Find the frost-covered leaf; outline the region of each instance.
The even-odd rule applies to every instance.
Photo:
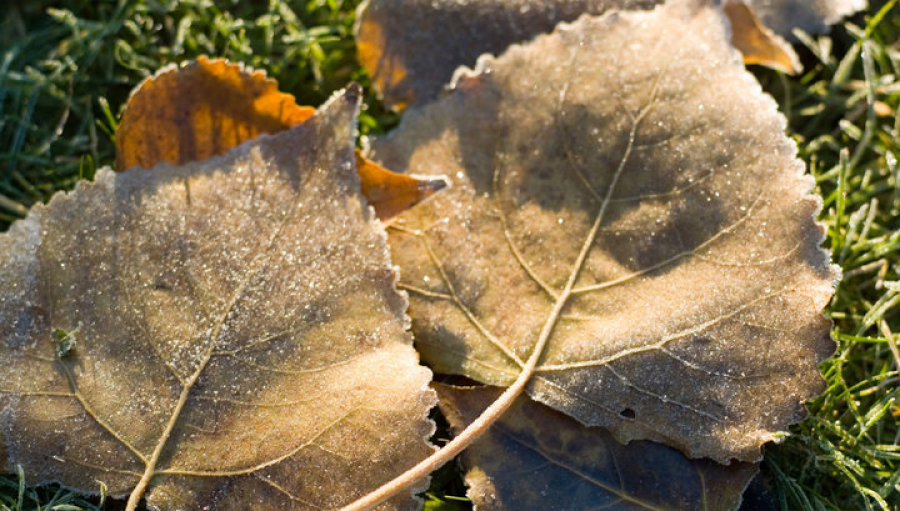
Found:
[[[8,451],[7,470],[21,464],[30,477],[92,492],[103,482],[112,496],[129,495],[130,510],[144,493],[151,508],[165,510],[308,510],[337,507],[376,487],[432,452],[425,440],[433,426],[426,416],[435,399],[427,385],[431,373],[419,365],[407,328],[406,301],[396,290],[384,233],[359,192],[354,153],[354,132],[359,90],[355,88],[337,96],[309,120],[289,131],[240,146],[224,156],[182,166],[160,165],[150,171],[98,172],[95,180],[34,209],[0,238],[0,278],[5,293],[0,304],[0,362],[0,434]],[[384,509],[416,509],[419,503],[408,494],[393,499]]]
[[[360,61],[373,78],[373,82],[389,105],[401,109],[409,105],[422,105],[435,99],[459,66],[472,66],[481,54],[500,54],[512,44],[527,41],[539,34],[550,32],[560,22],[573,21],[583,14],[599,15],[611,9],[644,10],[662,4],[664,0],[369,0],[360,10],[357,34]],[[732,42],[743,52],[747,63],[766,65],[787,72],[796,72],[802,69],[791,47],[756,21],[751,11],[733,6],[727,14],[740,16],[731,19],[734,35]],[[742,4],[742,0],[697,0],[700,3],[715,4],[723,1],[727,4]],[[775,19],[774,9],[766,6],[766,12]]]
[[[481,438],[462,455],[470,497],[477,511],[558,511],[600,509],[611,511],[663,510],[672,511],[733,511],[740,504],[742,493],[758,470],[757,464],[736,462],[726,466],[707,460],[690,460],[675,449],[650,441],[636,441],[622,446],[603,428],[591,428],[522,395],[509,411]],[[489,387],[466,389],[437,384],[435,388],[439,394],[441,408],[456,432],[475,420],[503,389]]]
[[[142,82],[131,94],[116,132],[116,166],[119,171],[138,166],[149,169],[162,161],[177,165],[221,155],[235,146],[264,134],[273,134],[287,129],[308,119],[316,111],[310,107],[297,105],[293,96],[279,91],[277,82],[260,71],[252,71],[241,65],[224,60],[201,57],[180,66],[168,66]],[[392,172],[358,156],[357,160],[362,192],[380,219],[386,220],[439,191],[446,184],[441,180],[422,180]]]
[[[820,313],[831,297],[836,274],[820,244],[824,229],[813,220],[820,206],[792,141],[784,135],[785,121],[731,48],[717,11],[686,0],[651,12],[611,13],[601,18],[585,18],[493,59],[481,59],[477,72],[461,74],[450,95],[421,109],[411,109],[393,134],[372,144],[373,158],[396,170],[450,177],[453,186],[434,200],[400,216],[389,232],[394,261],[401,267],[401,287],[410,291],[413,329],[420,352],[437,372],[460,373],[492,385],[510,385],[542,335],[550,341],[528,390],[531,396],[588,424],[609,427],[620,440],[655,439],[680,449],[697,458],[757,460],[760,446],[806,413],[801,403],[824,388],[816,365],[833,351],[828,322]]]

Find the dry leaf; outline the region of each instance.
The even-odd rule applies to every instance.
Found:
[[[500,420],[462,455],[470,497],[477,511],[560,511],[598,509],[610,511],[658,510],[679,511],[733,511],[741,503],[741,495],[759,469],[756,464],[735,462],[727,467],[708,460],[690,460],[672,448],[652,442],[636,441],[625,446],[617,442],[603,428],[590,428],[523,395]],[[457,432],[477,418],[481,411],[497,398],[501,390],[495,387],[464,389],[437,384],[435,388],[439,395],[441,409]]]
[[[786,122],[729,45],[717,11],[675,1],[653,12],[612,13],[601,18],[585,18],[496,58],[481,58],[477,72],[461,74],[450,95],[421,109],[410,109],[397,131],[373,144],[374,159],[393,169],[428,175],[449,174],[453,188],[398,218],[389,232],[394,261],[401,267],[401,287],[410,291],[414,334],[421,353],[437,372],[462,374],[491,385],[509,385],[543,334],[550,339],[529,390],[531,396],[588,424],[609,427],[621,441],[652,438],[680,449],[695,458],[757,460],[761,445],[805,414],[802,402],[823,390],[816,364],[832,353],[828,321],[820,315],[833,293],[837,272],[820,246],[824,229],[813,220],[820,206],[792,141],[783,134]]]
[[[422,105],[434,100],[459,66],[472,66],[483,53],[500,54],[513,44],[529,40],[538,34],[550,32],[559,22],[573,21],[583,14],[599,15],[611,9],[634,10],[649,9],[661,4],[663,0],[583,0],[567,1],[526,0],[370,0],[360,8],[357,32],[359,60],[370,74],[376,87],[383,95],[385,103],[400,110],[409,105]],[[726,5],[732,4],[726,11],[735,34],[731,42],[745,54],[745,63],[765,65],[789,73],[799,72],[802,68],[796,55],[788,44],[763,26],[741,0],[724,0]],[[766,7],[766,12],[773,18],[772,8]],[[702,0],[712,5],[713,0]]]
[[[768,475],[764,472],[760,472],[750,483],[742,495],[742,502],[738,511],[782,511],[781,505],[773,492],[771,483]]]
[[[167,162],[175,165],[203,160],[226,151],[261,134],[282,131],[311,117],[316,109],[297,106],[293,96],[279,91],[277,82],[260,71],[250,72],[242,66],[219,59],[209,60],[204,56],[180,68],[174,65],[164,68],[138,86],[129,99],[116,132],[116,168],[122,171],[137,165],[148,169],[160,162]]]
[[[98,172],[95,183],[82,183],[69,195],[58,195],[0,236],[0,278],[6,285],[0,308],[0,359],[6,369],[0,377],[0,413],[8,470],[20,464],[31,477],[86,491],[96,490],[100,480],[113,496],[129,495],[132,510],[146,489],[147,504],[153,509],[264,510],[335,508],[367,492],[432,452],[425,440],[434,427],[426,416],[434,401],[428,370],[420,366],[407,329],[406,299],[396,292],[384,234],[360,195],[353,148],[358,88],[337,96],[308,121],[288,131],[241,146],[221,157],[177,167],[162,163],[150,172]],[[417,509],[420,503],[408,494],[394,499],[385,509]]]
[[[430,197],[447,186],[447,181],[441,176],[430,178],[422,178],[390,171],[372,161],[364,158],[358,150],[356,160],[361,183],[361,191],[375,211],[379,219],[388,220]]]
[[[801,72],[803,68],[797,55],[786,41],[763,25],[754,12],[743,0],[726,0],[722,6],[723,12],[728,19],[731,31],[731,44],[741,51],[745,64],[758,64],[790,74],[795,74]]]
[[[277,82],[260,71],[249,71],[242,66],[220,59],[211,60],[202,57],[181,67],[171,66],[163,69],[140,84],[130,97],[116,132],[116,169],[123,170],[136,166],[148,169],[163,161],[175,165],[204,160],[215,155],[220,155],[238,145],[261,135],[281,132],[307,119],[314,114],[314,108],[296,105],[294,97],[279,91]],[[444,187],[443,180],[418,180],[413,177],[394,173],[360,157],[358,161],[363,193],[382,220],[387,219],[429,197]]]

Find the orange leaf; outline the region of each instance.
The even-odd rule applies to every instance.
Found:
[[[175,165],[209,158],[264,133],[279,132],[314,115],[314,108],[297,106],[293,96],[278,91],[277,82],[259,71],[249,72],[241,66],[219,59],[211,60],[201,57],[181,68],[168,67],[141,83],[130,98],[116,133],[116,169],[122,170],[135,166],[150,168],[163,160]]]
[[[249,71],[242,66],[224,60],[202,57],[179,68],[172,66],[164,69],[138,86],[129,99],[116,133],[116,169],[121,170],[136,166],[150,168],[163,161],[176,165],[220,155],[232,148],[261,134],[282,131],[311,117],[316,109],[297,105],[293,96],[279,91],[277,81],[258,71]],[[362,191],[380,219],[385,220],[426,199],[445,186],[445,181],[438,179],[419,180],[411,176],[394,173],[363,158],[357,152],[357,161]]]
[[[358,151],[356,156],[358,171],[361,181],[361,190],[363,194],[375,209],[378,217],[383,220],[391,218],[405,211],[443,189],[447,186],[447,181],[441,178],[419,178],[390,171],[372,161],[365,158]]]
[[[758,64],[790,74],[799,74],[802,70],[802,66],[796,54],[788,43],[765,26],[758,18],[752,9],[745,4],[743,0],[734,0],[723,5],[723,11],[729,20],[732,29],[731,44],[741,51],[745,64]]]

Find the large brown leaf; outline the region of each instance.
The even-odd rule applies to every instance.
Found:
[[[5,293],[0,306],[0,336],[2,435],[9,454],[7,470],[20,464],[31,477],[89,491],[104,483],[112,496],[128,495],[131,509],[146,490],[147,502],[154,509],[334,509],[377,486],[432,452],[424,439],[434,428],[426,416],[435,399],[427,386],[431,372],[420,366],[407,329],[406,299],[396,292],[384,233],[359,192],[354,153],[354,133],[359,91],[355,88],[335,98],[308,121],[284,133],[241,146],[221,157],[177,167],[162,163],[151,172],[99,170],[96,180],[33,210],[0,238],[0,279]],[[384,509],[416,509],[419,503],[408,494],[393,499]]]
[[[459,66],[472,66],[483,53],[499,54],[512,44],[526,41],[539,34],[549,32],[560,22],[573,21],[583,14],[599,15],[611,9],[649,9],[661,4],[663,0],[369,0],[360,10],[357,34],[360,61],[369,72],[377,89],[382,93],[386,103],[398,109],[411,105],[421,105],[434,100]],[[732,43],[743,52],[747,63],[766,65],[785,72],[798,72],[801,67],[792,49],[780,38],[774,35],[757,21],[751,10],[745,7],[742,0],[725,0],[733,34]],[[767,7],[767,12],[777,19],[773,9]],[[717,0],[700,0],[713,5]]]
[[[647,441],[636,441],[624,446],[601,428],[591,428],[522,395],[509,411],[483,436],[462,455],[469,492],[476,511],[559,511],[601,509],[608,511],[666,510],[671,511],[733,511],[741,502],[742,493],[758,470],[757,464],[736,462],[726,466],[707,460],[690,460],[673,448]],[[441,408],[456,432],[470,424],[501,392],[494,387],[466,389],[436,384]]]
[[[805,414],[802,402],[824,388],[816,365],[833,351],[828,322],[820,313],[831,297],[837,272],[822,249],[823,229],[813,220],[820,206],[792,141],[784,135],[785,121],[727,42],[718,11],[681,0],[649,13],[612,13],[601,18],[584,18],[494,59],[482,58],[476,73],[463,73],[448,96],[421,109],[411,109],[396,132],[374,143],[371,154],[390,168],[424,174],[449,173],[453,187],[433,201],[401,215],[390,231],[392,251],[411,299],[410,313],[419,351],[437,372],[460,373],[489,384],[509,385],[542,335],[550,339],[528,393],[587,424],[609,427],[620,440],[655,439],[681,449],[694,458],[757,460],[761,445]]]

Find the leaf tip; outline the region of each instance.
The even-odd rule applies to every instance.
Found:
[[[350,82],[343,92],[343,95],[346,100],[351,103],[359,104],[361,101],[363,95],[363,91],[361,85],[355,82]]]
[[[413,177],[419,180],[418,188],[427,197],[429,197],[435,193],[451,187],[450,181],[446,177],[442,176],[437,177],[413,175]]]

